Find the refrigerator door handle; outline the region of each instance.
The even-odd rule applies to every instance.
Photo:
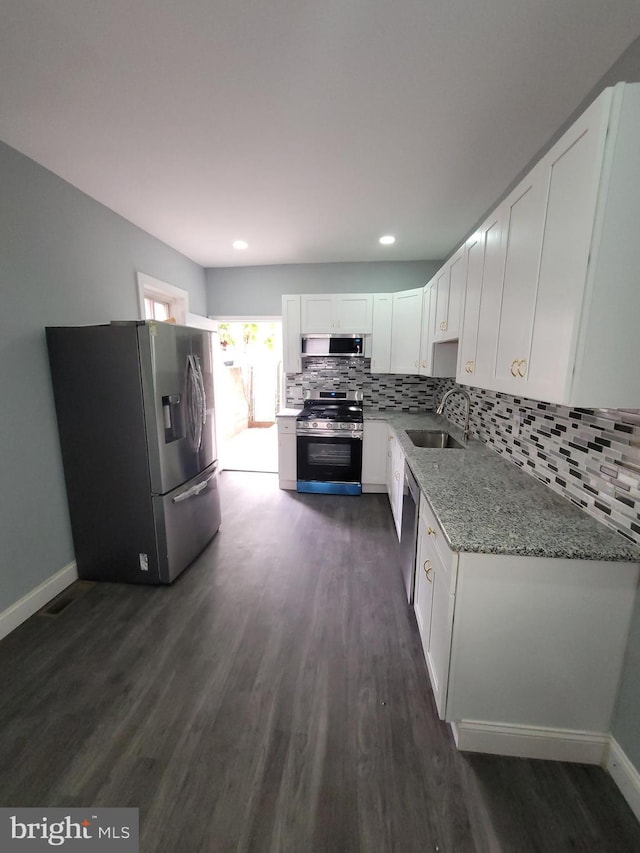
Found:
[[[205,385],[200,360],[198,356],[194,356],[197,370],[197,375],[199,383],[201,395],[200,394],[201,412],[201,420],[203,427],[206,423],[207,417],[207,405]]]
[[[202,416],[204,405],[203,395],[204,387],[199,371],[199,365],[196,356],[189,354],[187,364],[187,413],[189,421],[189,437],[192,448],[196,453],[200,450],[202,442],[203,423]]]
[[[172,498],[172,503],[179,503],[192,497],[194,497],[201,493],[207,486],[212,479],[217,475],[217,467],[212,474],[204,480],[178,495]]]

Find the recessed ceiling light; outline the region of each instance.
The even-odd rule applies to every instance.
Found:
[[[232,245],[234,249],[241,250],[245,250],[248,248],[248,244],[246,241],[242,240],[235,240]]]
[[[379,238],[379,240],[380,244],[385,245],[391,245],[396,242],[395,241],[395,237],[391,235],[386,235]]]

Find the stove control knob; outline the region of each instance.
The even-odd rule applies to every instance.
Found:
[[[317,422],[314,422],[310,425],[314,428],[317,428],[318,426]]]

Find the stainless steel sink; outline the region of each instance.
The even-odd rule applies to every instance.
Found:
[[[464,449],[464,445],[459,442],[446,432],[433,430],[406,430],[407,435],[415,446],[423,448],[448,449]]]

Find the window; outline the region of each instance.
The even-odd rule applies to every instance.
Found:
[[[147,297],[144,298],[145,313],[145,319],[154,319],[160,321],[165,321],[171,316],[170,303]]]
[[[138,285],[139,308],[141,319],[154,319],[160,321],[172,320],[181,325],[186,325],[188,310],[188,292],[142,273],[137,273]]]

